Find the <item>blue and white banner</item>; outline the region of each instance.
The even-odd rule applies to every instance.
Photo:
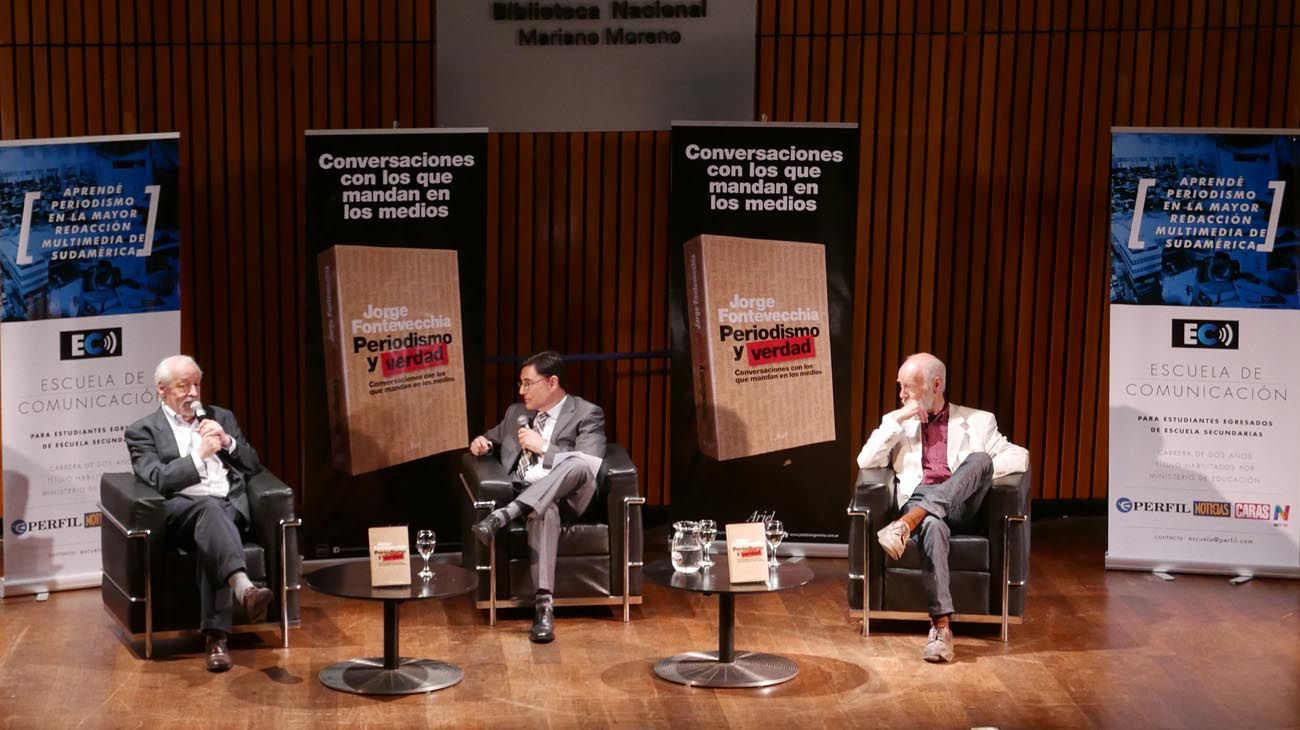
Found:
[[[102,472],[131,470],[122,434],[127,425],[158,406],[152,374],[157,361],[178,351],[180,329],[179,134],[165,134],[0,142],[0,397],[4,509],[5,567],[0,596],[99,585],[100,573],[98,486]]]
[[[1300,341],[1300,131],[1116,129],[1112,131],[1110,247],[1111,251],[1109,481],[1109,568],[1300,577]]]

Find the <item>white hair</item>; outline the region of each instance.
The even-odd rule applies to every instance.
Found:
[[[200,380],[202,376],[202,370],[191,356],[181,354],[170,356],[162,360],[156,367],[154,373],[155,382],[157,386],[166,386],[173,380],[176,370],[185,365],[192,366],[199,374]]]
[[[934,390],[941,392],[946,390],[946,366],[941,360],[929,353],[922,352],[911,355],[906,359],[905,363],[913,363],[919,368],[928,389],[936,379],[940,382]]]

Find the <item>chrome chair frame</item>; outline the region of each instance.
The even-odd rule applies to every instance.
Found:
[[[1011,523],[1019,523],[1023,532],[1027,523],[1027,516],[1022,514],[1012,514],[1003,516],[1004,527],[1003,544],[1003,574],[1005,578],[1001,586],[1001,615],[967,614],[953,614],[952,621],[972,623],[1001,623],[1000,637],[1003,642],[1009,641],[1009,625],[1022,623],[1022,617],[1009,615],[1009,593],[1011,587],[1024,587],[1028,582],[1024,580],[1010,581],[1010,565]],[[862,580],[862,636],[869,636],[869,618],[899,620],[929,620],[930,616],[926,612],[869,610],[870,572],[870,510],[857,510],[850,507],[845,511],[851,519],[863,519],[863,574],[849,573],[850,580]],[[858,612],[854,609],[849,615],[856,616]]]
[[[104,508],[103,503],[98,503],[99,509],[110,525],[129,540],[145,539],[146,553],[144,582],[145,586],[144,596],[134,596],[104,572],[103,579],[107,580],[132,604],[143,604],[145,616],[145,659],[152,659],[154,637],[180,635],[190,632],[185,630],[153,632],[153,604],[151,567],[152,557],[148,541],[152,530],[129,530]],[[301,517],[290,520],[279,520],[281,569],[280,616],[278,623],[282,636],[282,648],[289,648],[289,627],[300,627],[300,620],[289,621],[287,592],[301,590],[301,584],[288,585],[287,529],[300,529],[302,524]],[[240,624],[231,629],[248,629],[266,625],[262,624]]]

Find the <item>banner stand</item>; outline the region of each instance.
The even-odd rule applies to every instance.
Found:
[[[1300,578],[1300,377],[1300,155],[1300,130],[1112,129],[1110,230],[1111,276],[1110,307],[1108,569]]]
[[[160,359],[177,353],[180,342],[179,134],[172,133],[0,142],[0,209],[17,212],[0,220],[0,439],[3,443],[4,571],[0,594],[7,596],[98,586],[101,580],[99,488],[102,473],[132,470],[123,435],[126,426],[158,407],[153,371]]]

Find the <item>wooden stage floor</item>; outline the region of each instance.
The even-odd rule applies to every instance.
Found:
[[[844,560],[809,560],[819,577],[805,589],[737,599],[736,648],[783,654],[796,660],[801,672],[792,682],[757,691],[693,689],[658,680],[651,671],[658,658],[686,651],[716,648],[717,600],[647,584],[645,602],[625,625],[614,610],[561,609],[555,643],[538,647],[527,642],[528,614],[509,611],[494,629],[466,598],[408,604],[402,608],[402,654],[453,661],[466,671],[462,684],[430,694],[380,699],[337,693],[317,682],[319,669],[341,659],[382,654],[382,612],[379,604],[331,598],[303,588],[303,627],[291,632],[291,649],[280,649],[275,631],[233,637],[234,670],[218,676],[204,672],[199,638],[179,638],[157,644],[158,661],[144,661],[131,650],[93,589],[53,594],[46,603],[22,596],[0,602],[0,727],[307,727],[325,726],[562,728],[579,727],[765,728],[842,727],[923,728],[1265,728],[1300,727],[1300,587],[1293,581],[1260,579],[1233,587],[1225,577],[1181,576],[1169,583],[1148,574],[1103,571],[1104,518],[1035,521],[1028,616],[1006,645],[997,640],[997,626],[957,626],[957,662],[932,666],[920,660],[924,624],[873,622],[873,635],[864,639],[847,613]]]

